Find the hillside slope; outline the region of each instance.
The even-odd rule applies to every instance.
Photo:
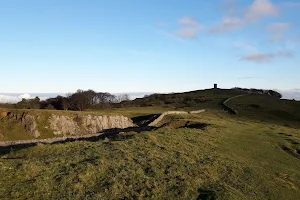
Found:
[[[229,89],[207,89],[205,90],[200,90],[188,92],[181,93],[161,94],[155,94],[141,98],[136,99],[130,102],[123,102],[123,106],[131,107],[135,107],[140,106],[138,107],[160,106],[166,108],[169,110],[184,110],[188,111],[193,110],[208,109],[212,109],[223,110],[222,102],[228,98],[232,97],[237,95],[244,94],[243,92]]]
[[[291,100],[277,99],[267,95],[251,94],[246,96],[242,96],[238,98],[234,98],[226,103],[231,106],[231,107],[238,111],[240,117],[245,117],[248,119],[252,119],[262,121],[266,121],[276,123],[283,125],[295,127],[300,128],[300,102]]]
[[[117,138],[113,141],[83,142],[85,141],[51,145],[41,145],[20,150],[0,150],[0,199],[143,199],[268,199],[285,199],[290,200],[297,199],[300,195],[300,136],[298,130],[284,126],[247,120],[218,111],[209,111],[200,114],[190,115],[171,115],[165,118],[162,124],[167,124],[156,131],[140,133],[127,138]]]

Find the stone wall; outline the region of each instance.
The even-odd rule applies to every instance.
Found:
[[[238,111],[233,108],[227,104],[230,100],[240,97],[245,96],[250,94],[242,94],[244,95],[239,95],[226,99],[223,103],[224,108],[229,112],[236,115],[238,114]]]
[[[163,118],[167,115],[171,115],[186,114],[198,114],[206,111],[205,110],[204,108],[203,110],[193,111],[188,112],[182,111],[168,111],[163,113],[156,119],[151,123],[150,122],[149,126],[157,126],[155,125],[159,124],[159,122],[163,120]]]
[[[188,113],[192,114],[197,114],[205,112],[205,109],[201,109],[203,110],[191,111]]]

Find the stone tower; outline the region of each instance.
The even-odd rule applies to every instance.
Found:
[[[214,89],[217,89],[217,84],[214,84]]]

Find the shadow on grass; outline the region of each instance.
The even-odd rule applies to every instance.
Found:
[[[284,145],[283,145],[281,146],[280,146],[283,151],[284,151],[290,155],[300,160],[300,150],[295,151],[298,153],[296,153],[290,148]]]
[[[140,127],[148,126],[148,125],[160,116],[160,114],[151,114],[149,115],[140,116],[132,118],[131,118],[134,124],[138,125]]]
[[[178,128],[183,128],[198,129],[205,129],[206,127],[210,125],[211,124],[203,123],[192,123],[189,121],[187,121],[185,125]]]
[[[206,190],[198,189],[199,195],[197,199],[198,200],[216,200],[216,194],[215,192],[210,190]]]
[[[23,144],[15,144],[8,146],[1,146],[0,149],[0,155],[3,155],[9,153],[10,151],[14,151],[24,149],[30,147],[36,146],[42,144],[50,145],[55,144],[62,144],[70,142],[81,141],[85,141],[96,142],[103,139],[108,138],[111,142],[111,140],[118,141],[132,138],[135,134],[125,134],[131,132],[138,133],[150,131],[157,129],[157,127],[147,126],[145,127],[131,127],[122,129],[120,128],[109,129],[105,130],[101,133],[98,135],[88,137],[70,138],[61,138],[61,140],[57,141],[50,142],[36,141],[30,142]],[[120,133],[124,134],[125,135],[120,135]]]

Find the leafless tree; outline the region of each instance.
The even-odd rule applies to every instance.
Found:
[[[130,99],[129,95],[127,94],[120,94],[116,96],[117,100],[117,102],[129,101]]]

